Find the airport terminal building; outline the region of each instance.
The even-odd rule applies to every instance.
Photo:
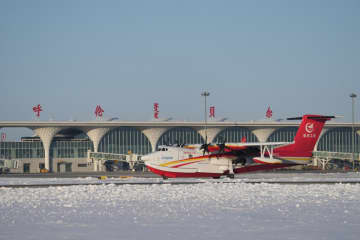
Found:
[[[14,160],[17,164],[10,172],[40,173],[41,169],[46,169],[52,172],[74,172],[103,171],[104,160],[114,158],[128,164],[135,163],[141,160],[141,156],[156,150],[159,145],[174,144],[201,144],[205,142],[205,126],[203,122],[177,122],[173,121],[133,122],[109,121],[77,122],[43,122],[34,121],[30,122],[0,122],[0,128],[27,128],[32,130],[34,134],[30,137],[23,137],[19,142],[0,141],[0,159],[7,160]],[[240,142],[242,138],[246,137],[247,142],[292,142],[300,122],[279,122],[265,121],[263,122],[207,122],[207,134],[209,142]],[[327,122],[324,128],[314,151],[322,151],[344,153],[352,153],[352,123],[335,123]],[[360,153],[360,122],[354,125],[355,132],[354,151]],[[104,156],[111,156],[110,158]]]

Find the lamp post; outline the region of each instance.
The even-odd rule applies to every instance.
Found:
[[[202,95],[205,99],[204,108],[204,112],[205,128],[205,142],[206,140],[205,144],[207,144],[207,105],[206,96],[207,98],[210,94],[209,92],[205,91],[201,93],[201,97]]]
[[[355,115],[354,110],[355,112],[354,104],[355,106],[355,98],[358,96],[354,93],[351,93],[350,96],[352,99],[352,155],[353,169],[354,171],[355,165],[354,155],[355,149],[355,133],[354,129]]]

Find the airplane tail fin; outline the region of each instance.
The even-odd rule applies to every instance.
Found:
[[[311,115],[304,115],[303,117],[289,118],[286,120],[302,120],[298,130],[294,139],[294,143],[287,145],[275,148],[274,151],[274,155],[281,157],[282,156],[292,156],[297,157],[301,156],[306,157],[312,157],[312,152],[324,126],[325,122],[335,117],[333,116]]]

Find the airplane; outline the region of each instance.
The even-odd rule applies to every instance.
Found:
[[[244,138],[241,143],[209,143],[188,145],[164,146],[159,146],[158,151],[142,156],[142,159],[149,170],[154,173],[161,176],[165,179],[170,178],[219,178],[223,175],[233,179],[235,174],[264,170],[302,165],[308,164],[311,160],[313,150],[324,126],[325,122],[336,117],[332,116],[314,115],[308,114],[301,117],[289,118],[286,120],[302,120],[296,134],[293,142],[281,142],[247,143]]]

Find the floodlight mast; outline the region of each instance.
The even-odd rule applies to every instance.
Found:
[[[201,93],[201,97],[202,95],[205,99],[204,106],[204,113],[205,129],[205,142],[207,145],[207,97],[211,94],[207,91],[205,91]]]
[[[355,107],[354,109],[355,102],[355,98],[358,96],[354,93],[351,93],[350,96],[352,99],[352,156],[353,168],[354,171],[355,167],[355,161],[354,157],[355,147],[355,133],[354,129],[355,115]]]

